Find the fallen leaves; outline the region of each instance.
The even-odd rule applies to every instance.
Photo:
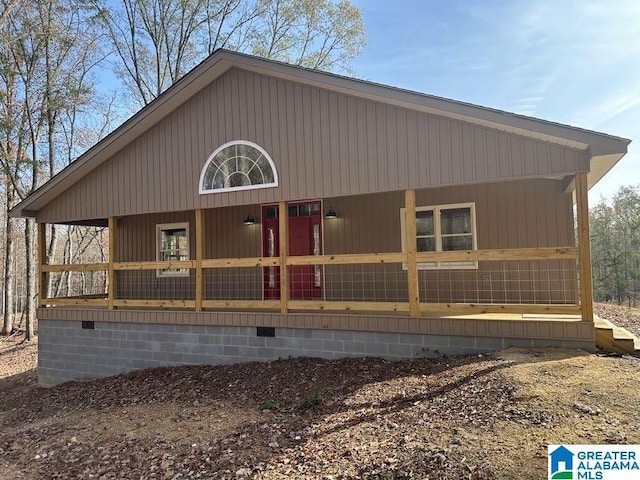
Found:
[[[90,382],[73,382],[48,389],[36,387],[32,373],[22,374],[22,383],[11,377],[0,378],[0,469],[14,478],[93,479],[286,479],[290,478],[355,479],[464,479],[513,478],[514,457],[522,478],[535,478],[546,466],[546,444],[559,442],[639,442],[640,416],[638,412],[640,365],[624,359],[606,358],[560,350],[516,350],[500,354],[440,360],[385,361],[380,359],[354,359],[332,360],[307,359],[233,365],[180,367],[146,370]]]
[[[609,303],[594,303],[594,312],[602,318],[608,320],[618,326],[626,329],[631,333],[640,338],[640,309],[636,308],[632,308],[622,305],[617,305]]]

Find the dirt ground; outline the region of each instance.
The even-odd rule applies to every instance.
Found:
[[[379,479],[404,478],[437,479],[546,479],[547,443],[640,443],[640,360],[556,349],[533,350],[511,349],[488,356],[394,362],[375,359],[318,360],[304,359],[225,366],[206,366],[153,369],[85,383],[73,382],[47,389],[35,385],[36,346],[0,339],[0,479],[144,479],[227,478],[231,479],[344,478]]]

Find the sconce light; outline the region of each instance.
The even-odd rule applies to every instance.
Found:
[[[247,226],[254,225],[256,222],[255,217],[251,216],[253,215],[248,215],[244,221],[243,222],[244,225]]]
[[[336,219],[337,217],[337,213],[330,207],[325,216],[326,219]]]

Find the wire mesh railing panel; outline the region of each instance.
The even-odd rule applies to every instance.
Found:
[[[123,262],[115,264],[115,279],[114,306],[199,308],[274,308],[273,302],[260,302],[280,299],[282,280],[280,266],[260,259],[218,259],[209,261],[202,271],[202,290],[196,283],[198,264],[194,262]],[[427,263],[418,262],[418,287],[420,303],[576,305],[579,297],[576,259],[500,260],[450,263],[440,260]],[[402,262],[407,256],[387,253],[386,257],[359,257],[339,256],[327,258],[298,258],[287,265],[288,299],[297,303],[291,308],[314,309],[350,309],[337,302],[357,302],[361,305],[350,305],[357,310],[391,309],[401,311],[405,307],[381,303],[404,303],[408,309],[410,273]],[[110,278],[103,264],[77,266],[64,271],[58,266],[52,266],[47,276],[49,298],[58,298],[61,305],[99,304],[94,298],[106,298]],[[71,299],[86,298],[74,304]],[[196,291],[203,293],[201,298],[196,298]],[[360,261],[376,263],[350,263]]]
[[[319,282],[327,301],[389,302],[408,302],[407,273],[400,264],[349,264],[347,265],[327,265],[320,268],[320,282],[315,281],[313,266],[309,267],[312,271],[296,270],[294,266],[290,274],[291,280],[291,299],[298,295],[303,299],[314,299],[306,297],[319,294],[313,289]]]
[[[179,276],[170,276],[163,270],[141,270],[119,271],[115,272],[117,292],[116,299],[121,300],[195,300],[195,271],[187,269],[184,273],[181,271]]]
[[[48,272],[46,284],[47,288],[45,293],[47,298],[53,298],[106,297],[107,293],[107,278],[108,276],[106,271],[65,271],[61,272]]]
[[[257,267],[239,267],[237,268],[211,268],[204,269],[204,300],[263,300],[263,268]],[[275,269],[278,267],[268,267]],[[272,298],[280,298],[275,296]]]
[[[505,261],[479,262],[478,269],[449,269],[419,270],[418,275],[419,279],[420,301],[436,303],[543,304],[575,304],[578,300],[578,286],[576,274],[577,269],[575,260],[537,260],[535,261]]]

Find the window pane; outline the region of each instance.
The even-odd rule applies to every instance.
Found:
[[[417,238],[417,251],[422,252],[435,251],[435,240],[432,236],[431,238],[426,237],[428,238],[422,237],[424,238]]]
[[[212,185],[213,189],[220,189],[225,187],[225,177],[222,171],[221,170],[217,170],[215,175],[213,179]]]
[[[254,165],[254,162],[250,159],[244,156],[238,156],[237,158],[236,156],[237,167],[237,171],[242,172],[246,174],[251,170]]]
[[[442,247],[444,251],[459,250],[472,250],[473,246],[472,235],[464,235],[464,236],[442,237]]]
[[[434,235],[433,211],[424,211],[422,212],[416,212],[416,233],[418,236],[429,235]]]
[[[231,158],[235,157],[235,150],[234,146],[229,146],[217,154],[214,158],[212,163],[217,166],[219,166],[223,164]]]
[[[258,169],[255,165],[253,168],[249,170],[248,174],[250,181],[252,185],[257,185],[262,184],[264,183],[264,179],[262,173],[259,168]]]
[[[264,178],[264,183],[274,183],[274,176],[273,171],[268,161],[264,156],[260,156],[260,157],[256,162],[257,168],[258,166]]]
[[[272,207],[267,207],[265,210],[265,218],[277,218],[278,207],[274,207],[276,206]]]
[[[202,185],[204,189],[211,189],[213,185],[215,173],[216,173],[216,169],[213,168],[213,165],[209,165],[205,173]]]
[[[260,152],[250,145],[242,144],[235,145],[237,151],[236,155],[239,157],[245,157],[249,158],[253,160],[251,163],[260,155]]]
[[[188,237],[186,228],[162,228],[160,231],[160,242],[158,256],[159,261],[183,261],[188,260]],[[159,275],[168,276],[186,276],[190,273],[188,269],[158,269]]]
[[[240,142],[224,148],[213,157],[207,167],[201,186],[203,190],[212,190],[271,184],[275,183],[275,172],[270,163],[268,156],[253,146]],[[246,178],[242,178],[236,174],[243,174]]]
[[[471,217],[470,208],[459,208],[457,209],[453,209],[441,210],[441,214],[440,218],[441,224],[441,234],[456,234],[471,233]]]
[[[234,173],[229,177],[228,184],[229,187],[236,187],[252,185],[249,179],[245,174],[241,173]]]
[[[166,261],[187,260],[187,238],[185,229],[170,229],[161,231],[161,247],[160,256],[162,261]]]

